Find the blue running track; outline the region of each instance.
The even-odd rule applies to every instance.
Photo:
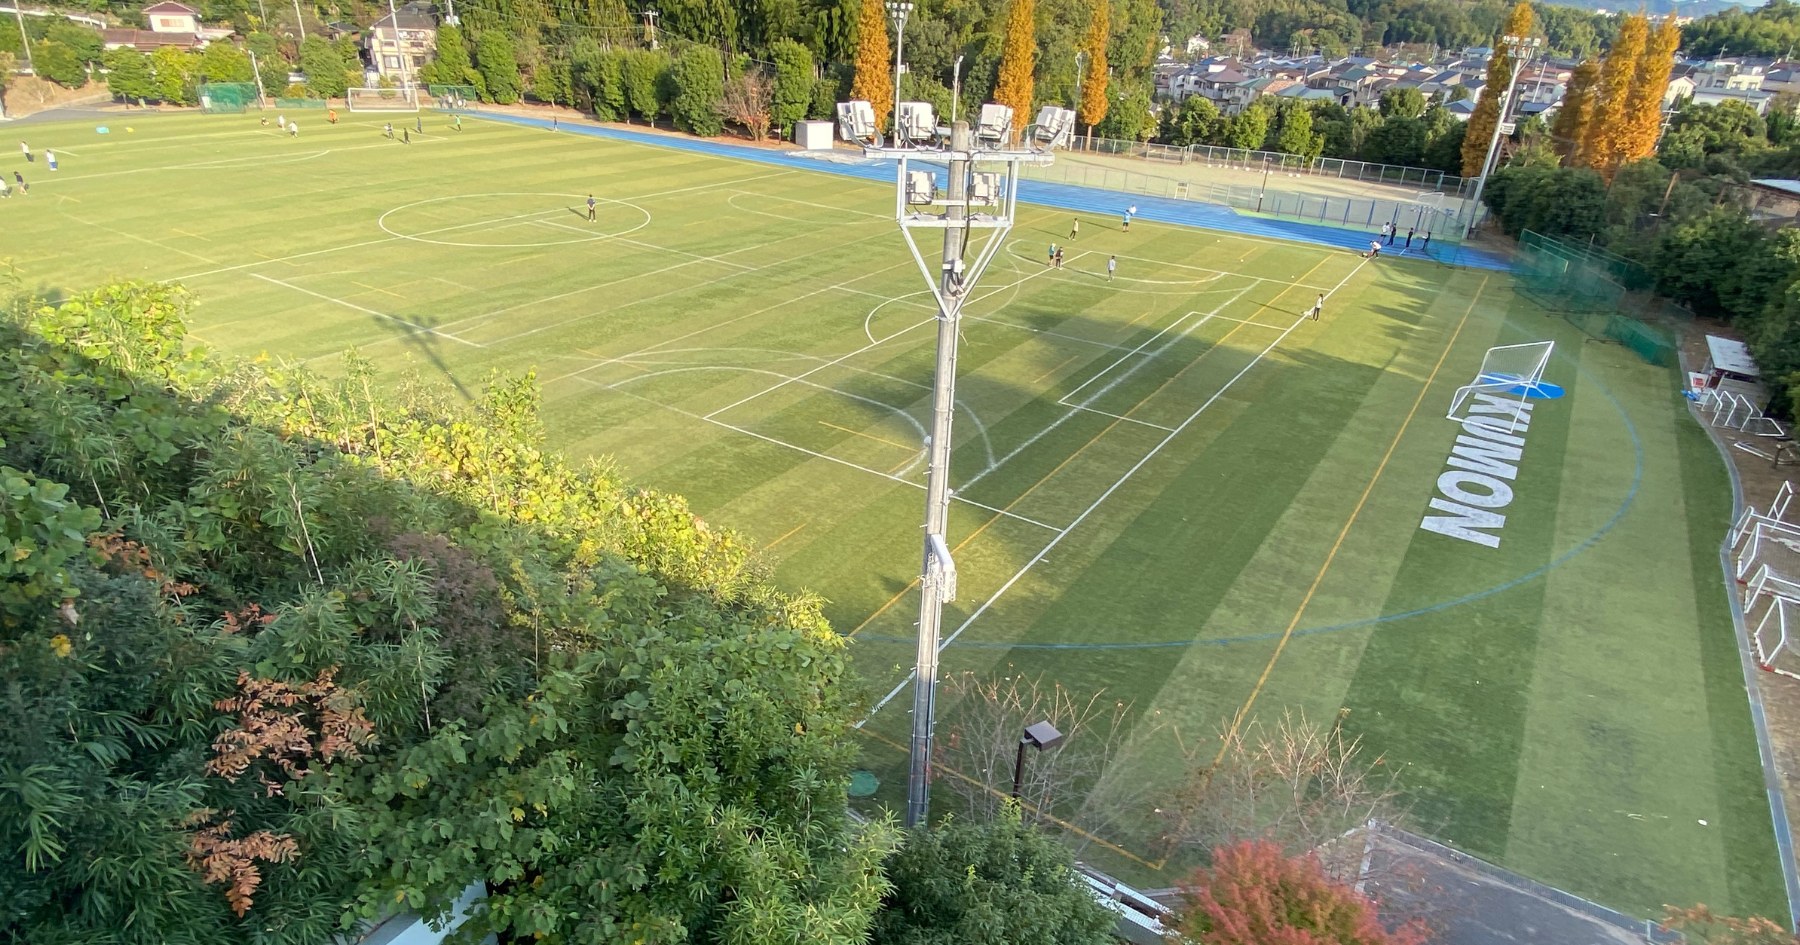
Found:
[[[1367,231],[1238,214],[1230,207],[1212,203],[1143,196],[1076,185],[1026,180],[1020,187],[1020,201],[1091,215],[1099,219],[1121,218],[1127,205],[1138,206],[1137,219],[1209,229],[1249,236],[1300,242],[1362,253],[1375,236]],[[792,150],[777,150],[724,143],[678,135],[657,134],[583,124],[559,125],[562,133],[581,134],[797,169],[823,172],[889,184],[894,180],[891,162],[859,160],[840,150],[829,160]],[[1496,253],[1470,247],[1446,246],[1426,252],[1383,246],[1383,253],[1402,258],[1429,259],[1469,268],[1511,271],[1510,261]],[[471,117],[546,129],[551,128],[548,120],[513,115],[479,114]]]

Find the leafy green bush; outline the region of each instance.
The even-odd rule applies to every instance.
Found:
[[[669,109],[678,128],[703,137],[717,136],[723,132],[723,122],[717,109],[723,95],[724,65],[719,52],[710,46],[693,46],[682,53],[674,62],[672,76],[675,93]]]

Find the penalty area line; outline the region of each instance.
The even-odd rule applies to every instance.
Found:
[[[381,319],[410,328],[416,332],[431,335],[472,347],[481,348],[487,346],[442,332],[430,327],[418,324],[396,316],[381,312],[258,273],[252,273],[254,278],[326,301]]]

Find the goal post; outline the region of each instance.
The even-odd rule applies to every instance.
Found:
[[[1552,340],[1491,347],[1485,354],[1479,371],[1472,382],[1457,389],[1453,395],[1446,418],[1460,422],[1468,419],[1467,409],[1476,395],[1485,394],[1494,397],[1516,398],[1521,404],[1537,393],[1554,347]],[[1509,432],[1515,432],[1525,412],[1517,409],[1508,423]]]
[[[427,88],[435,108],[441,110],[452,111],[476,108],[479,103],[479,92],[474,86],[462,85],[445,85],[431,84]]]
[[[346,105],[349,111],[357,113],[378,112],[418,112],[420,108],[416,92],[412,89],[390,88],[358,88],[346,89]]]

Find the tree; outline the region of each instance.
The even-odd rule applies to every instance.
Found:
[[[1417,87],[1390,88],[1382,93],[1379,102],[1379,111],[1384,117],[1421,118],[1426,111],[1427,103],[1422,92]]]
[[[1268,135],[1270,113],[1268,107],[1260,100],[1251,103],[1230,120],[1226,144],[1234,148],[1253,150],[1262,148]]]
[[[36,43],[33,50],[33,61],[37,74],[67,88],[79,88],[85,84],[88,77],[84,65],[73,50],[63,44],[51,41]]]
[[[1077,105],[1079,120],[1087,125],[1091,135],[1094,127],[1105,118],[1109,103],[1107,94],[1109,75],[1107,63],[1107,45],[1111,35],[1109,0],[1095,0],[1083,46],[1086,56],[1085,72],[1083,76],[1081,101]]]
[[[316,35],[306,39],[300,46],[299,70],[306,75],[306,84],[314,94],[327,98],[343,97],[349,85],[349,74],[343,62],[341,53],[328,41]]]
[[[1647,35],[1646,19],[1640,14],[1626,14],[1621,17],[1619,31],[1602,64],[1599,83],[1596,88],[1594,112],[1588,124],[1588,134],[1579,151],[1583,165],[1598,171],[1608,180],[1626,160],[1630,150],[1629,101],[1639,62],[1643,56]]]
[[[474,66],[464,35],[459,26],[451,24],[443,24],[438,28],[435,58],[420,69],[421,78],[429,84],[472,86],[476,84],[477,71]]]
[[[1679,933],[1695,945],[1793,945],[1800,940],[1793,932],[1777,922],[1761,917],[1738,918],[1718,915],[1702,903],[1686,909],[1665,905],[1665,917],[1661,924],[1663,930]]]
[[[1741,156],[1759,151],[1766,147],[1766,126],[1764,118],[1756,113],[1755,109],[1743,102],[1728,101],[1717,104],[1688,104],[1673,116],[1661,150],[1661,160],[1667,165],[1677,168],[1698,168],[1715,155]]]
[[[1377,163],[1413,166],[1421,164],[1428,142],[1425,124],[1419,119],[1391,118],[1370,132],[1360,153],[1364,160]]]
[[[1673,16],[1668,16],[1648,35],[1637,63],[1634,78],[1629,88],[1624,113],[1626,132],[1621,138],[1622,148],[1614,169],[1654,154],[1663,121],[1662,107],[1675,55],[1680,43],[1680,31]]]
[[[672,61],[666,51],[635,50],[625,54],[621,69],[625,99],[631,111],[648,123],[653,123],[666,112],[669,98],[665,89],[671,84],[667,78],[672,67]]]
[[[873,110],[877,127],[885,127],[892,104],[894,89],[891,71],[893,67],[882,0],[862,0],[860,15],[857,20],[854,77],[850,94],[851,99],[869,102]]]
[[[1330,879],[1312,853],[1289,858],[1276,843],[1246,841],[1214,850],[1211,867],[1199,870],[1192,878],[1173,922],[1174,930],[1196,945],[1425,945],[1427,932],[1420,923],[1409,923],[1391,931],[1382,926],[1373,903],[1350,886]]]
[[[1320,155],[1324,146],[1324,137],[1314,133],[1313,113],[1306,107],[1296,107],[1288,110],[1283,118],[1277,137],[1277,149],[1283,152],[1301,157],[1308,164]]]
[[[518,101],[522,90],[520,72],[512,40],[500,30],[489,29],[480,34],[475,45],[475,62],[483,78],[488,99],[499,104],[510,104]]]
[[[582,37],[570,49],[571,80],[579,101],[583,102],[601,121],[616,121],[625,117],[625,93],[622,75],[622,52],[603,48],[592,37]]]
[[[1589,139],[1589,126],[1594,114],[1596,87],[1600,74],[1600,63],[1591,59],[1582,62],[1575,67],[1565,94],[1564,101],[1556,116],[1551,135],[1557,151],[1569,166],[1588,166],[1582,148]]]
[[[198,67],[198,56],[175,47],[165,46],[158,49],[149,56],[158,100],[174,104],[193,104],[198,96],[195,79]]]
[[[885,896],[872,928],[872,945],[1109,945],[1115,918],[1077,883],[1072,856],[1059,842],[1022,823],[1018,804],[1009,802],[994,821],[979,824],[948,817],[934,828],[914,830],[885,867],[893,889]]]
[[[1164,107],[1159,137],[1165,143],[1179,147],[1216,143],[1220,138],[1226,123],[1215,105],[1209,100],[1201,96],[1188,96],[1177,106]]]
[[[681,53],[674,61],[671,75],[675,92],[670,105],[671,114],[677,127],[690,133],[705,137],[717,136],[723,129],[719,107],[723,96],[724,66],[718,51],[710,46],[693,46]]]
[[[58,17],[45,28],[45,40],[67,47],[83,65],[97,63],[102,59],[105,49],[102,35],[99,30]]]
[[[725,82],[718,108],[719,114],[727,121],[734,122],[746,130],[754,141],[760,142],[768,138],[772,117],[772,84],[767,74],[758,69],[746,69]]]
[[[770,46],[774,67],[774,76],[771,91],[770,117],[778,134],[791,134],[795,124],[804,119],[811,101],[815,70],[812,55],[806,47],[790,39],[780,39]]]
[[[1507,97],[1515,76],[1515,63],[1505,42],[1498,37],[1488,63],[1486,81],[1474,112],[1470,118],[1463,146],[1462,177],[1475,177],[1483,172],[1489,146],[1494,131],[1501,118],[1502,98]],[[1519,0],[1508,15],[1501,32],[1503,36],[1529,37],[1534,31],[1533,12],[1528,0]]]
[[[255,56],[255,66],[266,92],[275,93],[289,85],[289,75],[294,70],[293,65],[282,50],[281,45],[275,36],[265,32],[255,32],[246,36],[246,49]]]
[[[1035,35],[1035,0],[1010,0],[1004,34],[1004,49],[994,93],[993,102],[1013,108],[1016,129],[1031,121],[1031,109],[1034,101]]]
[[[244,83],[256,81],[256,76],[246,52],[229,43],[215,42],[208,45],[201,55],[199,63],[199,76],[203,82],[221,82]]]
[[[1102,137],[1136,141],[1147,140],[1157,132],[1157,119],[1151,109],[1151,95],[1147,83],[1136,81],[1109,82],[1108,94],[1110,99],[1106,116],[1092,132]]]
[[[120,47],[106,52],[103,58],[108,86],[114,95],[129,101],[156,98],[157,92],[150,69],[149,58],[129,47]]]

